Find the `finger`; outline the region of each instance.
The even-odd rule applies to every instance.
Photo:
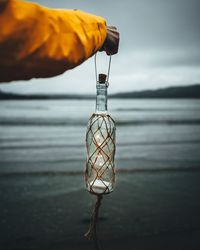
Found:
[[[117,29],[116,26],[107,26],[107,28],[112,29]]]
[[[111,30],[116,31],[118,29],[114,26],[107,26],[107,30]]]

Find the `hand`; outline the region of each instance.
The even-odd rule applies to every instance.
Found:
[[[116,27],[112,26],[107,26],[107,35],[103,45],[99,51],[105,51],[107,55],[113,55],[118,53],[119,43],[119,32],[118,32]]]

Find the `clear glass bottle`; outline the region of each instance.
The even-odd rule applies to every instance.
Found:
[[[87,159],[85,175],[85,179],[87,188],[89,192],[96,194],[107,194],[113,191],[115,180],[114,158],[115,154],[115,123],[107,111],[107,92],[108,82],[106,82],[106,74],[99,74],[99,79],[96,86],[97,90],[96,101],[96,110],[89,120],[87,130],[86,137]]]

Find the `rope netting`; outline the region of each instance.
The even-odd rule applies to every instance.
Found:
[[[94,194],[107,194],[113,191],[113,187],[115,180],[114,160],[115,150],[115,123],[111,116],[107,114],[93,114],[88,122],[88,126],[86,135],[87,157],[87,164],[85,174],[85,178],[87,185],[88,191]]]

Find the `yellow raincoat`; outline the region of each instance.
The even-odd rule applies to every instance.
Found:
[[[8,82],[14,80],[23,80],[32,78],[49,77],[57,75],[80,64],[91,56],[100,49],[103,44],[106,37],[106,22],[103,18],[96,16],[77,10],[51,9],[44,7],[34,3],[16,0],[0,0],[0,82]]]

